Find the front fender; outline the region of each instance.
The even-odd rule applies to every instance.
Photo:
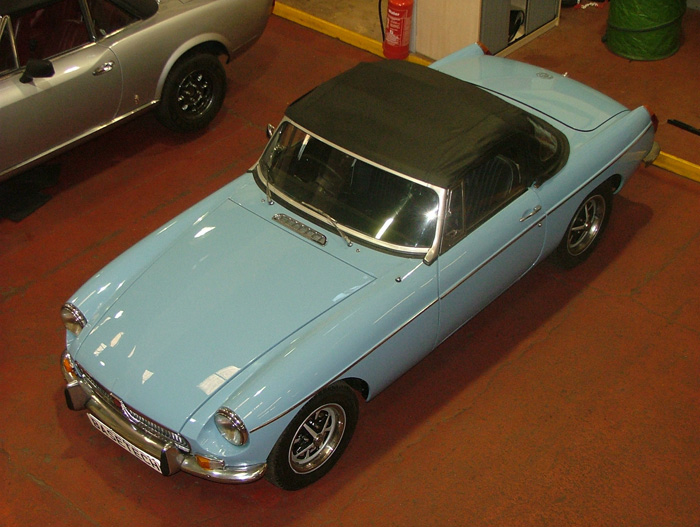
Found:
[[[162,70],[156,86],[155,99],[160,99],[165,82],[169,73],[176,62],[189,52],[195,52],[197,48],[201,48],[203,52],[221,54],[225,54],[228,62],[233,51],[233,44],[221,34],[211,33],[198,35],[181,44],[170,56],[167,60]]]
[[[227,464],[264,462],[277,439],[302,405],[323,387],[361,372],[373,395],[403,373],[434,348],[437,331],[437,267],[425,265],[416,260],[399,258],[402,262],[396,270],[407,275],[400,283],[393,274],[379,278],[316,320],[312,321],[241,372],[200,408],[181,431],[187,438],[196,437],[197,448],[226,456]],[[249,444],[244,447],[231,446],[221,437],[212,422],[212,416],[220,406],[227,406],[243,420],[251,435]]]

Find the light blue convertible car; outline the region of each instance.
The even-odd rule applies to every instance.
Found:
[[[372,399],[550,253],[566,267],[585,260],[599,240],[611,212],[612,198],[641,163],[650,160],[654,150],[655,117],[644,107],[631,110],[572,79],[532,66],[486,54],[475,44],[426,67],[398,61],[365,62],[320,86],[290,105],[259,160],[251,170],[157,230],[92,277],[61,309],[68,342],[62,357],[68,407],[85,410],[94,427],[165,476],[181,471],[220,482],[250,482],[265,475],[273,483],[288,490],[303,488],[328,472],[348,445],[358,418],[358,399]]]

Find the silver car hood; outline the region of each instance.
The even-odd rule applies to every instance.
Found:
[[[222,205],[188,229],[117,299],[100,320],[87,328],[89,332],[75,357],[85,370],[104,387],[136,409],[165,426],[179,430],[192,413],[231,378],[281,341],[373,280],[371,276],[324,252],[320,246],[296,236],[277,224],[256,215],[227,199]]]

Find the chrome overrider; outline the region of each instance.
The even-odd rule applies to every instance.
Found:
[[[64,391],[67,405],[71,410],[81,410],[86,409],[104,425],[109,428],[130,444],[160,461],[160,472],[167,476],[175,474],[181,470],[195,476],[223,483],[247,483],[260,479],[266,471],[266,464],[238,466],[224,466],[220,468],[204,468],[198,463],[196,455],[186,452],[175,446],[175,443],[155,436],[144,428],[127,419],[123,414],[86,380],[80,378],[74,368],[74,361],[65,350],[61,356],[61,367],[67,384]]]

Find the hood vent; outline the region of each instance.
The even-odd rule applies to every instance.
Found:
[[[293,218],[285,214],[275,214],[272,219],[288,228],[294,232],[322,246],[325,246],[327,242],[326,236],[319,232]]]

